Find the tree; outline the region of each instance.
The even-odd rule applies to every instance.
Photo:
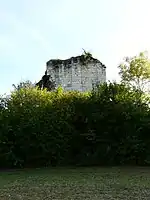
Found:
[[[4,109],[6,106],[6,99],[7,97],[2,96],[4,95],[0,95],[0,111]]]
[[[52,79],[50,75],[47,75],[47,71],[46,70],[45,74],[39,82],[33,84],[32,82],[28,80],[23,82],[23,81],[19,83],[16,85],[14,84],[12,85],[15,91],[18,91],[24,88],[25,89],[29,89],[37,87],[40,89],[47,89],[47,91],[50,91],[55,89],[55,83]]]
[[[122,80],[121,81],[126,84],[131,85],[129,86],[135,87],[139,90],[143,91],[148,89],[148,85],[150,84],[150,61],[148,58],[148,57],[144,51],[137,56],[131,57],[126,57],[123,63],[120,64],[118,68],[119,68],[119,75],[120,75]]]
[[[56,86],[54,81],[52,79],[50,75],[47,75],[47,71],[46,71],[44,76],[42,78],[36,85],[37,86],[41,89],[47,89],[47,91],[51,91],[55,89]]]
[[[31,88],[35,87],[35,83],[34,85],[31,81],[28,80],[24,82],[20,82],[20,83],[16,85],[14,84],[12,85],[15,90],[20,90],[22,88]]]

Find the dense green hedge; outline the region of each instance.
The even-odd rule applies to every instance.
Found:
[[[20,166],[24,167],[65,165],[105,165],[128,164],[137,164],[142,165],[149,164],[150,160],[150,111],[148,105],[139,92],[130,89],[123,85],[112,83],[101,85],[91,92],[86,93],[76,92],[63,92],[61,88],[53,92],[46,92],[46,90],[39,90],[35,88],[23,88],[13,92],[9,98],[1,98],[0,111],[0,167],[16,167]]]

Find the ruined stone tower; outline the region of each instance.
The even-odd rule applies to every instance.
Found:
[[[48,76],[49,74],[55,82],[57,88],[60,84],[65,90],[70,90],[87,91],[92,89],[94,85],[102,83],[106,81],[106,67],[98,60],[92,57],[91,57],[87,59],[86,60],[84,55],[80,55],[82,56],[72,57],[70,58],[65,60],[55,59],[49,60],[46,64],[47,72]]]

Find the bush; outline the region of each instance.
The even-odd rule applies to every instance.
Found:
[[[65,92],[60,88],[53,92],[49,92],[35,88],[22,88],[13,92],[9,98],[1,98],[0,117],[0,167],[29,167],[71,165],[105,165],[128,164],[137,164],[144,165],[150,162],[149,134],[150,132],[150,112],[148,104],[144,103],[141,94],[122,84],[111,83],[105,84],[98,87],[91,92],[86,93],[76,92]]]

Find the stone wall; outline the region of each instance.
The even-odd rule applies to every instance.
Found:
[[[79,57],[73,57],[69,59],[65,60],[51,60],[47,62],[47,72],[52,78],[55,82],[57,86],[61,85],[65,90],[73,90],[84,91],[91,90],[93,86],[93,85],[105,82],[106,80],[106,68],[101,62],[96,59],[92,58],[88,63],[84,64],[81,60],[81,56],[77,56]]]

